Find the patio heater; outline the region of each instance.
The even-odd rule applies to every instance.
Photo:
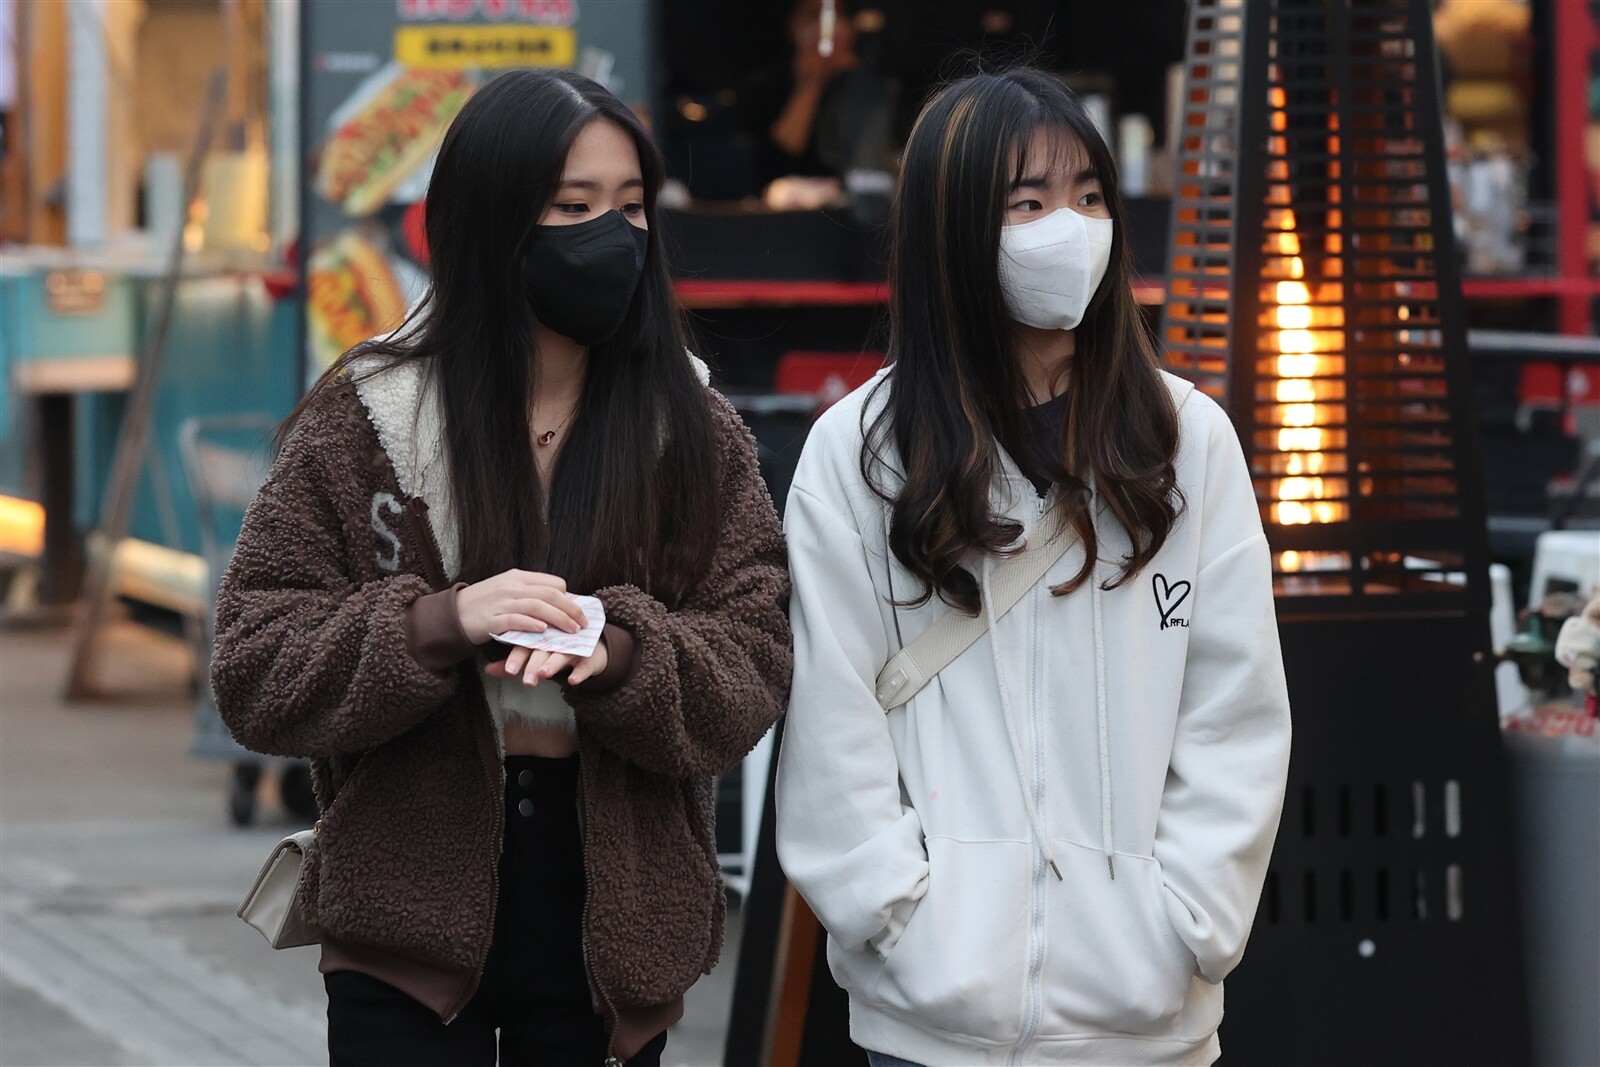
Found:
[[[1248,457],[1274,558],[1274,584],[1296,730],[1288,800],[1249,950],[1229,989],[1222,1037],[1226,1063],[1507,1064],[1528,1060],[1522,968],[1514,920],[1507,794],[1489,651],[1487,545],[1460,286],[1451,222],[1430,11],[1427,0],[1191,0],[1163,336],[1170,366],[1227,407]]]

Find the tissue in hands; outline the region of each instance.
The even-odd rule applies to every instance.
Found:
[[[579,633],[571,634],[552,628],[540,633],[525,631],[508,631],[493,635],[495,641],[537,650],[585,658],[594,653],[606,621],[605,611],[600,601],[592,596],[574,595],[573,599],[584,613],[587,624]]]

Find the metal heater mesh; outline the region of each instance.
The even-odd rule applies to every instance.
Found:
[[[1480,510],[1459,475],[1472,434],[1462,432],[1464,331],[1447,203],[1427,9],[1403,0],[1370,0],[1364,3],[1200,0],[1194,4],[1174,211],[1173,251],[1164,329],[1170,364],[1230,408],[1250,457],[1264,520],[1281,530],[1274,539],[1277,591],[1313,611],[1467,610],[1466,590],[1483,572],[1461,520]],[[1403,605],[1364,603],[1376,597],[1403,599]]]
[[[1295,750],[1285,814],[1248,955],[1230,984],[1223,1044],[1226,1063],[1510,1063],[1526,1059],[1526,1024],[1512,915],[1503,769],[1488,662],[1486,540],[1438,99],[1430,10],[1426,0],[1191,0],[1163,337],[1169,365],[1226,406],[1245,446],[1274,557],[1274,579],[1295,723]]]

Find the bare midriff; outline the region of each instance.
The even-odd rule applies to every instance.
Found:
[[[550,758],[566,758],[578,752],[578,740],[575,732],[560,726],[535,725],[518,718],[511,718],[505,723],[503,735],[505,755],[523,755]],[[542,684],[555,684],[550,681]]]

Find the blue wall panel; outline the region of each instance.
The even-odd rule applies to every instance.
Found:
[[[200,551],[194,504],[186,484],[178,443],[181,423],[191,416],[260,411],[281,419],[299,396],[294,345],[298,304],[292,301],[275,302],[265,294],[257,278],[194,279],[181,287],[167,346],[163,371],[154,403],[150,447],[157,461],[146,463],[129,530],[131,536],[191,552]],[[177,529],[175,538],[161,512],[153,481],[159,477],[169,485]],[[99,496],[90,501],[79,500],[79,520],[87,529],[99,509]],[[147,283],[140,326],[142,331],[153,308],[158,282]],[[103,493],[106,474],[79,482]],[[112,449],[96,448],[108,465]],[[108,410],[107,415],[114,419],[120,412]]]
[[[295,299],[272,301],[254,275],[192,278],[181,283],[152,412],[150,448],[156,462],[145,462],[129,530],[131,536],[192,552],[199,552],[196,519],[178,448],[179,427],[190,416],[260,411],[281,419],[300,395],[294,348],[300,305]],[[24,481],[27,449],[31,446],[20,402],[10,385],[14,361],[33,357],[114,354],[135,350],[154,313],[161,283],[156,279],[122,279],[107,292],[121,294],[107,304],[122,319],[70,319],[45,314],[41,274],[0,277],[0,406],[11,415],[0,422],[0,493],[30,495]],[[98,520],[127,396],[92,392],[78,397],[75,454],[76,476],[75,520],[81,529],[91,529]],[[171,511],[164,517],[157,484],[170,493]]]

